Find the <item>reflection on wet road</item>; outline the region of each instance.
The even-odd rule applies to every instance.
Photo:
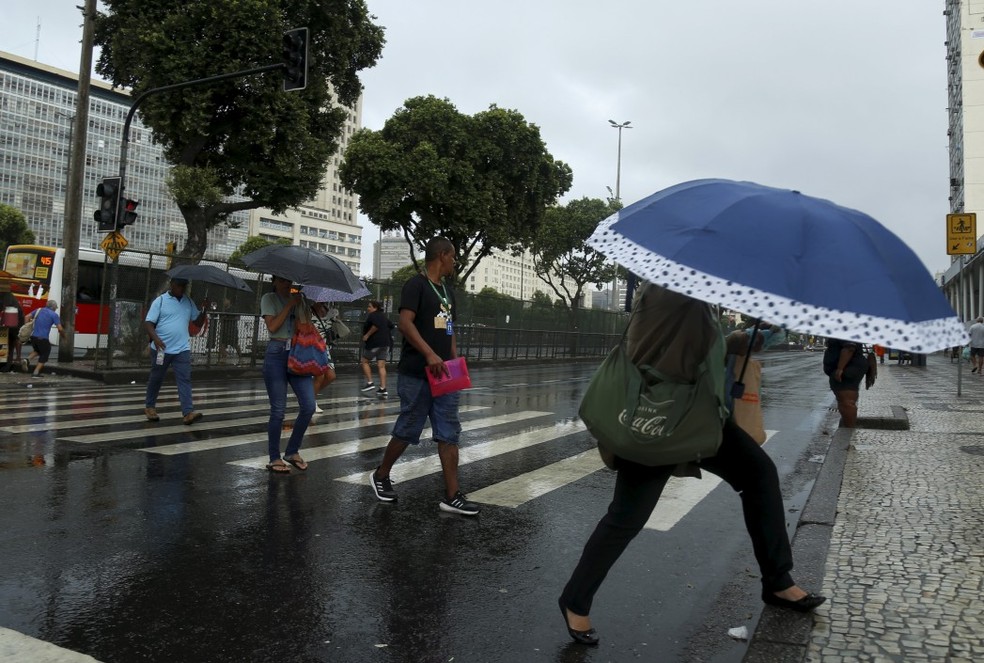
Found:
[[[740,660],[745,647],[725,634],[759,613],[754,566],[735,494],[706,480],[681,480],[669,488],[650,525],[627,550],[596,599],[594,619],[604,642],[589,653],[570,645],[556,609],[556,596],[610,497],[614,474],[605,469],[575,412],[595,364],[473,368],[474,389],[462,395],[461,487],[484,508],[479,518],[467,519],[438,511],[442,482],[434,445],[411,448],[393,471],[399,502],[386,505],[375,500],[365,478],[380,460],[399,401],[360,397],[354,377],[343,377],[330,387],[301,450],[311,469],[283,477],[265,473],[266,397],[261,381],[196,384],[196,406],[206,418],[191,427],[181,424],[175,389],[165,386],[156,425],[142,418],[143,385],[104,387],[78,380],[50,378],[27,389],[25,377],[6,375],[0,385],[0,526],[5,534],[0,542],[0,627],[92,657],[99,661],[479,661]],[[778,464],[787,496],[809,489],[812,463],[831,400],[815,354],[798,353],[767,358],[763,391],[769,452]],[[790,524],[795,524],[797,504],[791,503]]]

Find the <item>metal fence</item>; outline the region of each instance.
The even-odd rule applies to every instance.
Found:
[[[565,307],[535,304],[502,296],[484,296],[460,291],[456,293],[457,311],[455,317],[459,353],[477,362],[534,359],[568,359],[582,357],[603,357],[618,341],[628,317],[622,312],[581,309],[575,319]],[[215,304],[202,331],[191,338],[192,359],[196,365],[236,365],[254,367],[261,365],[269,335],[259,315],[260,298],[272,289],[269,278],[215,261],[202,261],[234,273],[248,281],[255,292],[249,293],[192,281],[187,292],[199,305],[206,295]],[[151,303],[166,287],[168,259],[166,255],[128,251],[120,255],[115,319],[111,321],[112,355],[107,350],[107,336],[97,335],[95,347],[87,349],[87,358],[107,368],[147,365],[150,344],[142,322]],[[402,284],[366,282],[372,296],[350,303],[333,303],[339,311],[338,319],[351,330],[349,336],[339,339],[331,351],[337,364],[358,362],[362,328],[368,299],[380,300],[389,318],[395,323]],[[80,267],[80,286],[94,294],[108,312],[108,270],[95,263]],[[394,329],[394,348],[391,359],[398,362],[402,338]]]

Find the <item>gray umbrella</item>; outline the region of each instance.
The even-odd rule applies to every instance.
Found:
[[[332,256],[324,254],[310,248],[297,246],[270,245],[243,256],[242,260],[250,269],[289,279],[298,284],[328,288],[346,293],[355,293],[365,288],[359,279],[345,263]]]
[[[171,278],[177,278],[204,282],[248,292],[253,292],[248,284],[241,278],[211,265],[189,265],[178,265],[165,272]]]

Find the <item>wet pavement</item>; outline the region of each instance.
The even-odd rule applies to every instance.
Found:
[[[484,510],[473,520],[438,511],[442,482],[433,444],[409,450],[393,473],[398,503],[377,503],[365,479],[380,457],[399,403],[360,396],[355,374],[343,374],[319,399],[326,412],[316,418],[301,450],[311,469],[277,477],[263,471],[267,401],[261,382],[252,378],[196,383],[196,406],[206,417],[190,427],[181,424],[174,386],[165,386],[159,403],[160,423],[143,420],[143,385],[106,386],[62,376],[36,380],[17,374],[0,376],[0,568],[0,655],[6,629],[109,663],[139,661],[465,661],[740,661],[748,644],[728,637],[728,629],[743,625],[753,632],[762,612],[758,578],[736,495],[711,480],[673,480],[651,522],[619,561],[596,598],[593,620],[602,637],[602,646],[590,651],[569,642],[555,600],[610,496],[615,474],[605,470],[575,413],[594,364],[533,365],[473,369],[474,388],[462,396],[462,487]],[[817,354],[802,352],[767,356],[763,398],[766,428],[774,432],[765,447],[780,469],[792,533],[830,441],[831,400]]]

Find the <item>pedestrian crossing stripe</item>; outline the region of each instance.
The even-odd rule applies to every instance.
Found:
[[[97,660],[87,655],[66,649],[7,628],[0,627],[0,659],[8,661],[31,661],[37,663],[100,663]]]
[[[469,501],[506,507],[516,508],[529,501],[579,480],[603,468],[604,465],[597,450],[591,449],[562,460],[467,494]]]
[[[135,422],[147,420],[142,412],[145,402],[144,397],[130,399],[130,404],[122,403],[122,399],[113,399],[114,404],[103,407],[89,407],[76,404],[49,403],[36,405],[33,410],[22,410],[14,412],[5,411],[4,416],[8,423],[26,419],[35,420],[40,416],[96,416],[108,413],[127,411],[133,413],[139,411],[140,415],[132,415],[129,420]],[[196,393],[195,402],[196,408],[208,414],[227,413],[245,410],[250,403],[240,395],[219,394],[214,398],[202,398]],[[181,404],[176,396],[159,399],[156,409],[162,415],[169,413]],[[224,410],[214,409],[210,406],[227,403],[237,403],[239,408],[228,408]],[[358,397],[323,400],[322,404],[330,402],[350,402],[359,401]],[[96,417],[88,419],[96,426],[109,421],[100,422]],[[268,402],[266,394],[262,394],[262,400],[256,399],[255,403]],[[5,427],[0,427],[0,431],[9,432],[30,432],[9,430]],[[127,418],[115,420],[118,423],[126,423]],[[55,420],[56,426],[61,424]],[[255,411],[255,407],[249,409]]]
[[[315,461],[372,450],[384,448],[393,436],[385,435],[319,446],[305,446],[301,448],[301,453],[306,462],[311,463]],[[476,419],[462,422],[462,431],[473,431],[516,422],[553,415],[553,412],[533,411],[522,411],[516,413]],[[257,469],[264,469],[269,460],[267,455],[227,462],[231,465]],[[422,439],[429,439],[433,434],[432,429],[428,428],[422,432]]]
[[[459,467],[465,465],[554,440],[587,430],[580,420],[556,424],[528,432],[474,445],[464,446],[459,449]],[[393,467],[392,476],[403,482],[442,472],[439,456],[435,454],[424,458],[399,462]],[[361,484],[367,481],[365,472],[360,472],[336,478],[337,481],[355,484]]]
[[[264,430],[259,433],[212,439],[141,448],[139,451],[156,454],[173,455],[225,448],[261,442],[266,443],[268,439],[268,433]],[[311,436],[378,425],[390,424],[396,419],[395,415],[386,417],[379,417],[374,421],[368,421],[363,419],[324,424],[313,423],[307,430],[305,438],[307,441]],[[460,406],[459,412],[469,412],[488,409],[488,406]],[[358,413],[359,408],[345,408]],[[262,422],[269,421],[267,416]],[[182,427],[183,431],[190,427]],[[391,405],[386,409],[392,409]]]

